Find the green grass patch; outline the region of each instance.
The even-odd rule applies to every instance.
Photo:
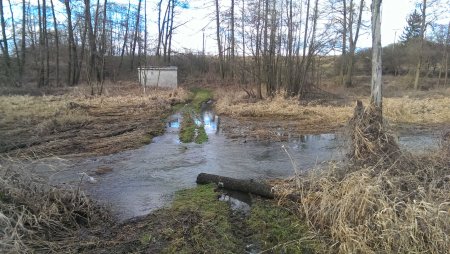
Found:
[[[171,207],[160,209],[152,214],[138,225],[134,225],[129,229],[134,232],[138,231],[137,244],[132,247],[137,251],[148,253],[245,253],[247,245],[251,244],[256,246],[255,251],[260,252],[270,250],[266,253],[314,253],[315,248],[312,243],[303,240],[307,229],[297,217],[281,207],[277,206],[275,202],[264,200],[255,200],[249,215],[238,215],[230,209],[228,202],[219,201],[217,197],[218,193],[214,191],[215,185],[200,185],[195,188],[183,190],[176,192]]]
[[[206,102],[207,101],[212,98],[213,98],[212,93],[211,91],[203,88],[195,88],[191,89],[191,91],[193,94],[191,103],[194,109],[198,112],[200,111],[202,103]]]
[[[218,201],[212,185],[204,185],[193,189],[183,190],[176,193],[172,206],[169,211],[174,217],[170,226],[163,229],[161,234],[170,241],[161,252],[164,253],[242,253],[240,240],[233,236],[229,219],[229,208],[226,203]]]
[[[183,119],[180,127],[180,131],[179,135],[181,143],[189,143],[194,141],[196,129],[197,127],[195,123],[191,114],[187,112],[183,112]]]
[[[208,141],[208,136],[205,130],[204,126],[201,126],[197,128],[197,136],[195,138],[195,143],[200,144],[204,143],[204,142]]]
[[[253,237],[262,250],[272,249],[271,253],[314,253],[315,245],[310,241],[305,239],[304,237],[307,232],[307,228],[303,222],[294,214],[283,208],[269,201],[264,201],[258,200],[253,204],[251,214],[248,223],[251,231],[255,233]]]

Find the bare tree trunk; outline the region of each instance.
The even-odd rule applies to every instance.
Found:
[[[44,52],[43,52],[45,44],[43,26],[43,18],[41,12],[42,12],[41,7],[40,0],[38,0],[38,10],[39,30],[39,59],[40,63],[39,66],[38,83],[38,87],[41,87],[45,85],[45,75],[44,56]]]
[[[11,0],[8,0],[9,4],[10,14],[11,14],[12,32],[14,33],[12,33],[14,48],[16,53],[16,57],[17,65],[20,69],[20,61],[19,52],[16,39],[16,34],[15,23],[13,11],[11,3]]]
[[[225,76],[224,72],[223,59],[223,55],[221,42],[220,37],[220,17],[219,4],[219,0],[215,0],[216,14],[216,32],[218,49],[219,57],[219,64],[221,79],[223,80]]]
[[[146,67],[147,63],[147,42],[148,38],[147,23],[147,0],[145,0],[144,11],[144,44],[144,55],[145,61],[144,59],[145,65]]]
[[[302,82],[304,82],[304,75],[306,75],[306,72],[304,71],[305,67],[306,57],[307,42],[308,36],[309,23],[310,11],[310,0],[307,0],[307,6],[305,22],[304,35],[303,33],[304,38],[303,43],[303,49],[302,53],[301,62],[299,66],[299,70],[298,72],[300,75],[296,89],[295,94],[296,95],[302,94],[303,86],[306,85]]]
[[[132,55],[131,68],[129,69],[133,70],[134,68],[135,51],[136,47],[136,43],[138,39],[139,29],[140,13],[142,0],[139,0],[138,5],[137,15],[136,19],[134,35],[133,43],[132,48]]]
[[[242,0],[242,22],[241,26],[242,32],[242,51],[243,65],[241,71],[241,75],[242,75],[241,79],[241,83],[244,84],[246,83],[245,74],[246,62],[245,37],[245,0]]]
[[[445,49],[445,57],[446,55],[445,64],[445,70],[444,87],[448,86],[447,85],[448,79],[448,72],[449,54],[450,36],[450,21],[448,25],[448,26],[446,42]]]
[[[98,93],[101,95],[103,91],[103,87],[105,76],[105,65],[106,45],[106,30],[107,10],[107,0],[104,0],[103,9],[102,31],[101,40],[100,60],[101,61],[100,78],[100,87]]]
[[[172,0],[170,15],[170,25],[168,26],[168,30],[169,29],[167,34],[168,38],[168,44],[167,59],[167,63],[169,63],[171,62],[172,44],[173,26],[174,22],[175,8],[176,3],[175,0]]]
[[[22,0],[22,31],[21,50],[21,63],[19,66],[19,75],[21,79],[23,76],[25,63],[26,55],[26,7],[25,0]]]
[[[379,114],[380,118],[379,120],[381,121],[382,111],[382,66],[381,49],[382,51],[381,42],[381,16],[380,12],[382,0],[373,0],[372,5],[372,42],[372,67],[371,90],[371,104],[375,107]]]
[[[234,10],[235,0],[231,0],[231,76],[234,83],[234,78],[235,72],[234,74],[235,62],[235,12]]]
[[[10,65],[10,61],[8,45],[7,41],[6,30],[6,24],[4,16],[3,1],[4,0],[0,0],[0,20],[2,32],[2,52],[5,64],[5,65],[9,71]]]
[[[71,86],[75,85],[75,78],[77,70],[78,62],[77,51],[74,38],[72,22],[71,13],[70,1],[69,0],[65,0],[64,2],[66,9],[67,16],[68,34],[68,59],[68,68],[67,72],[68,76],[67,82],[69,86]]]
[[[364,0],[361,0],[360,3],[358,16],[358,20],[356,26],[356,30],[354,38],[353,39],[352,32],[353,28],[351,26],[350,29],[350,50],[348,58],[348,62],[347,71],[345,79],[345,84],[348,88],[352,86],[352,79],[354,67],[354,62],[356,46],[359,37],[359,33],[362,21],[362,14],[364,6]],[[352,7],[351,9],[353,13],[353,6]],[[351,1],[352,5],[353,5],[353,0]]]
[[[119,69],[120,71],[123,62],[123,58],[127,41],[128,37],[129,26],[129,22],[130,12],[131,4],[129,0],[128,6],[127,17],[125,31],[124,39],[121,51],[121,56],[120,60]]]
[[[422,21],[420,31],[420,45],[418,62],[417,64],[415,77],[414,84],[414,88],[416,91],[419,87],[419,81],[422,64],[423,56],[424,40],[426,25],[426,10],[427,0],[423,0],[421,13],[422,19]]]
[[[93,27],[92,26],[92,22],[90,8],[90,0],[84,0],[85,6],[85,25],[87,30],[88,36],[89,47],[90,55],[89,59],[88,64],[87,74],[88,82],[92,81],[92,74],[96,74],[96,77],[97,81],[100,81],[100,74],[98,70],[97,61],[97,51],[96,40]],[[93,94],[93,90],[91,90],[91,94]],[[98,5],[97,8],[98,10]]]
[[[51,4],[53,19],[54,23],[55,37],[56,55],[56,85],[59,86],[60,86],[60,72],[59,55],[59,38],[58,33],[57,22],[55,12],[54,3],[53,5],[53,0],[50,0]]]
[[[43,32],[45,47],[45,58],[46,62],[45,73],[45,82],[44,80],[45,86],[47,86],[49,85],[50,77],[50,54],[48,38],[47,19],[47,9],[46,0],[43,0],[42,5],[43,28]]]
[[[256,70],[257,90],[256,95],[257,99],[262,99],[262,95],[261,66],[260,52],[261,42],[261,33],[260,29],[261,17],[261,1],[263,0],[258,0],[258,5],[256,30],[257,30],[256,36],[255,65]]]
[[[346,63],[347,51],[346,53],[347,47],[346,45],[347,41],[347,4],[346,0],[343,0],[343,12],[342,29],[343,27],[342,34],[342,53],[340,67],[340,79],[339,81],[342,86],[344,82],[344,76],[346,67]]]
[[[167,10],[166,10],[162,25],[161,26],[161,22],[162,4],[163,0],[160,0],[158,6],[158,42],[156,50],[156,56],[160,56],[162,54],[160,53],[162,41],[163,39],[164,27],[163,27],[165,23],[164,23],[165,21]]]

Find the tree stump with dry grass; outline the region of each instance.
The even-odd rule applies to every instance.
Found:
[[[388,131],[383,123],[382,113],[381,108],[378,108],[373,105],[370,105],[364,109],[363,103],[358,100],[355,108],[353,117],[350,120],[351,149],[349,155],[354,160],[367,162],[372,161],[378,161],[381,157],[394,158],[399,152],[399,147],[393,135]]]

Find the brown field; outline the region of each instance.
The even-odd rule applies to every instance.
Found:
[[[119,84],[115,86],[109,86],[103,96],[89,96],[89,89],[81,87],[63,95],[37,96],[0,96],[0,153],[6,153],[11,156],[21,155],[43,157],[54,155],[71,155],[83,156],[109,154],[132,148],[136,148],[151,141],[152,137],[159,135],[164,131],[165,125],[164,120],[171,111],[171,106],[184,101],[189,93],[182,89],[172,90],[150,90],[144,95],[136,84]]]
[[[271,99],[260,101],[249,99],[244,91],[234,88],[230,89],[219,89],[214,93],[217,99],[216,108],[217,113],[226,117],[222,125],[225,132],[232,138],[261,139],[283,140],[286,136],[275,135],[278,130],[283,130],[285,135],[289,134],[293,135],[327,133],[334,132],[346,126],[348,121],[352,115],[356,100],[362,100],[365,106],[369,104],[368,96],[355,95],[353,91],[337,91],[342,94],[328,100],[315,100],[303,102],[296,99],[287,99],[281,94]],[[405,92],[401,94],[395,91],[396,96],[384,98],[383,111],[386,122],[394,129],[398,130],[407,129],[412,126],[435,129],[444,128],[450,124],[450,89],[440,89],[430,92]]]

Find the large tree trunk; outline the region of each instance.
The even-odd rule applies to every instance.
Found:
[[[269,185],[261,183],[251,180],[244,180],[227,177],[216,175],[204,173],[200,173],[197,177],[196,184],[202,184],[215,183],[221,188],[248,193],[256,194],[257,195],[268,198],[274,198],[275,194],[273,191],[273,187]]]
[[[382,60],[381,55],[382,51],[381,40],[381,16],[380,12],[382,0],[373,0],[372,5],[372,54],[372,67],[371,90],[371,103],[377,110],[379,112],[380,120],[381,122],[382,110]]]

